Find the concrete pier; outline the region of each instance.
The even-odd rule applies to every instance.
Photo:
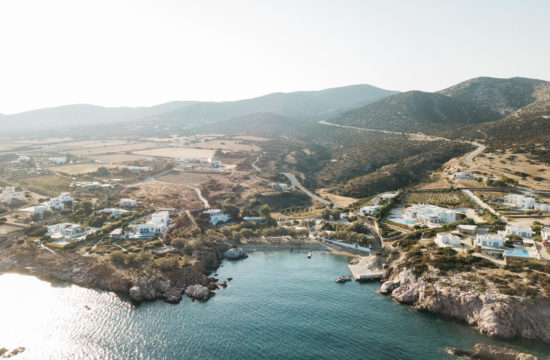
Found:
[[[362,257],[357,264],[348,264],[348,268],[349,268],[353,276],[356,281],[366,281],[371,280],[380,279],[384,276],[385,270],[372,270],[369,265],[372,258],[369,256],[365,257]]]

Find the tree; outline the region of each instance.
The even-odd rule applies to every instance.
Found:
[[[171,241],[171,245],[175,247],[176,248],[180,249],[180,250],[184,248],[187,242],[184,238],[176,238]]]
[[[260,216],[266,220],[270,219],[271,217],[271,208],[268,206],[270,205],[264,204],[260,209]]]
[[[110,254],[110,258],[113,263],[121,265],[125,263],[125,254],[120,250],[116,250],[118,251],[114,251]]]
[[[222,207],[222,211],[230,216],[231,219],[234,220],[234,221],[239,219],[239,216],[240,212],[239,208],[233,205],[225,205]]]

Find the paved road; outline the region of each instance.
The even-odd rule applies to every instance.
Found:
[[[477,149],[471,152],[466,156],[464,160],[466,164],[473,166],[474,166],[473,159],[474,161],[474,158],[484,151],[486,148],[485,146],[479,143],[475,142],[469,142],[473,145],[477,146]]]
[[[324,204],[329,205],[331,202],[313,193],[306,188],[299,182],[294,174],[290,173],[283,173],[288,179],[290,181],[291,185],[296,187],[299,189],[311,198]],[[341,208],[341,206],[334,203],[334,207]]]

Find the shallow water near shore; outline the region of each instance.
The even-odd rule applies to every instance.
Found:
[[[225,261],[218,271],[219,278],[234,277],[227,288],[217,290],[217,295],[207,302],[193,302],[186,298],[179,304],[173,305],[159,301],[135,306],[114,294],[60,284],[51,284],[26,275],[6,274],[0,276],[0,347],[13,348],[24,346],[26,350],[12,359],[285,359],[294,358],[317,359],[455,359],[444,351],[449,347],[469,348],[479,342],[511,347],[536,354],[542,359],[550,359],[550,345],[525,340],[509,341],[492,339],[479,334],[472,328],[413,310],[377,293],[378,283],[361,284],[354,282],[338,284],[332,280],[340,275],[349,274],[346,257],[315,251],[311,260],[302,252],[253,253],[246,259],[234,262]]]

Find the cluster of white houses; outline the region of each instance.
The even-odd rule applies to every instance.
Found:
[[[152,236],[163,233],[168,230],[171,220],[168,211],[161,211],[152,214],[150,220],[143,224],[139,224],[137,228],[138,232],[143,236]]]
[[[20,210],[25,212],[32,216],[33,215],[38,214],[43,217],[45,211],[64,210],[66,204],[74,202],[69,192],[64,192],[58,196],[50,199],[38,205],[34,205]]]
[[[523,210],[533,210],[547,212],[545,211],[550,211],[550,205],[543,203],[538,203],[534,197],[530,197],[518,194],[508,194],[505,200],[506,204],[512,207]]]
[[[63,245],[71,242],[85,239],[86,236],[100,230],[99,228],[90,228],[84,229],[81,225],[77,224],[67,223],[61,223],[48,226],[46,235],[49,236],[54,244]]]
[[[55,157],[49,158],[49,162],[56,165],[60,165],[64,164],[68,162],[68,160],[66,156],[61,156],[63,157]]]
[[[200,158],[202,159],[194,158],[177,158],[175,162],[178,162],[180,168],[185,169],[190,169],[198,167],[205,167],[205,166],[213,168],[222,168],[223,166],[221,161],[214,160],[211,158],[206,159]]]

